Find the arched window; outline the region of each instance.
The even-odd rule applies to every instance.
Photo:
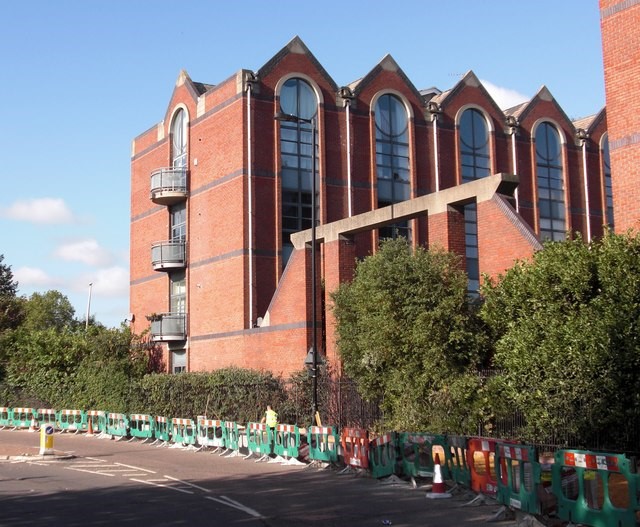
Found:
[[[539,235],[541,240],[550,240],[557,241],[566,239],[565,207],[564,196],[564,183],[560,137],[556,128],[550,122],[543,122],[538,127],[535,134],[536,166],[539,218]]]
[[[375,108],[377,185],[378,203],[379,208],[410,199],[410,177],[408,121],[407,110],[399,98],[391,94],[385,94],[378,99]],[[408,222],[402,222],[395,225],[380,229],[380,237],[394,237],[401,235],[410,238]]]
[[[180,109],[175,115],[173,121],[171,129],[171,151],[172,167],[185,167],[187,164],[187,139],[186,126],[187,122],[184,110]]]
[[[606,223],[612,230],[614,227],[614,218],[613,197],[611,173],[609,143],[607,134],[604,134],[602,141],[602,147],[601,151],[603,170],[605,194],[606,218]]]
[[[470,108],[463,112],[460,120],[459,127],[461,166],[462,181],[466,182],[490,176],[489,132],[486,120],[483,114],[478,109]]]
[[[318,218],[318,186],[317,172],[312,176],[313,164],[313,155],[317,156],[317,152],[312,152],[314,142],[312,134],[314,128],[311,122],[303,122],[302,119],[310,121],[317,119],[318,100],[313,90],[307,82],[299,78],[291,78],[283,84],[280,94],[280,110],[285,114],[297,117],[302,120],[280,121],[280,147],[282,174],[281,190],[282,194],[282,259],[284,267],[294,249],[290,239],[291,234],[311,227],[313,203],[316,203],[316,218]],[[312,198],[312,177],[316,178],[316,197]]]

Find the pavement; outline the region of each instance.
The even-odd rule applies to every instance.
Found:
[[[0,461],[32,459],[37,460],[62,460],[71,458],[74,456],[62,451],[53,449],[45,454],[40,454],[40,430],[33,431],[34,437],[37,441],[33,440],[38,446],[26,447],[24,444],[14,443],[10,440],[3,439],[0,443]]]

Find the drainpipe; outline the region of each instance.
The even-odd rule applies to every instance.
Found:
[[[339,97],[342,98],[346,111],[345,110],[346,128],[346,137],[347,175],[347,188],[348,208],[347,212],[349,217],[353,216],[352,203],[352,186],[351,149],[350,111],[351,101],[353,97],[353,94],[350,88],[346,87],[342,87],[339,91]]]
[[[440,188],[439,167],[439,157],[438,134],[437,122],[438,116],[441,112],[441,109],[438,103],[432,101],[427,103],[427,109],[431,118],[433,129],[433,139],[434,159],[435,181],[435,192],[439,192]]]
[[[508,132],[511,136],[512,158],[513,170],[513,174],[517,176],[518,170],[517,161],[516,138],[517,131],[519,126],[519,122],[517,118],[513,116],[507,116],[506,123],[508,128]],[[516,205],[516,212],[520,213],[519,212],[519,197],[518,188],[516,188],[514,192],[514,196]]]
[[[587,141],[589,135],[586,130],[581,128],[576,131],[576,138],[582,149],[583,175],[584,181],[585,205],[586,220],[587,242],[591,241],[590,211],[588,177],[588,170],[586,153]]]
[[[252,143],[251,112],[251,97],[253,84],[257,79],[254,73],[248,72],[246,79],[247,101],[247,174],[248,224],[248,241],[249,263],[248,269],[249,279],[249,296],[248,329],[253,328],[254,320],[254,275],[253,224],[253,202],[252,179],[252,151],[251,147]]]

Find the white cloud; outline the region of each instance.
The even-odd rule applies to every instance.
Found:
[[[128,297],[129,291],[129,272],[127,268],[117,266],[101,269],[91,274],[85,274],[79,283],[77,289],[83,291],[88,290],[88,284],[92,283],[92,294],[108,297],[120,297],[118,296]]]
[[[502,110],[507,109],[529,100],[531,98],[518,92],[518,91],[503,87],[498,86],[486,80],[481,80],[482,85],[484,86],[496,103]]]
[[[12,271],[14,279],[19,283],[20,289],[27,287],[54,287],[60,285],[60,280],[50,276],[42,269],[31,267],[21,267]]]
[[[7,207],[0,209],[0,215],[7,218],[20,221],[24,221],[39,224],[57,224],[72,223],[74,220],[74,216],[62,198],[37,198],[28,200],[19,200]]]
[[[54,256],[66,261],[75,261],[84,263],[91,266],[102,267],[111,264],[113,260],[112,256],[109,251],[99,245],[95,239],[84,239],[66,243],[58,247],[54,253]]]

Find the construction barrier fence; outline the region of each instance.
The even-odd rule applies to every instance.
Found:
[[[434,472],[435,455],[439,454],[441,460],[446,460],[447,450],[446,452],[447,441],[445,435],[438,435],[423,433],[402,433],[398,435],[399,451],[401,459],[402,473],[411,477],[432,477]],[[450,479],[450,471],[447,462],[441,468],[443,478]]]
[[[308,429],[307,436],[307,442],[309,446],[309,458],[313,461],[317,461],[329,463],[337,463],[339,455],[338,452],[339,440],[339,436],[334,426],[312,426]]]
[[[396,434],[392,432],[384,434],[374,439],[370,442],[369,453],[369,464],[372,476],[375,478],[387,477],[396,474],[397,442]]]
[[[197,444],[203,447],[216,448],[224,448],[226,445],[226,430],[224,421],[220,420],[208,419],[203,416],[199,416],[197,420]]]
[[[540,514],[540,508],[538,499],[541,483],[541,467],[535,447],[529,446],[514,446],[513,444],[497,443],[495,461],[499,471],[499,476],[497,480],[497,498],[498,502],[509,507],[533,514]]]

